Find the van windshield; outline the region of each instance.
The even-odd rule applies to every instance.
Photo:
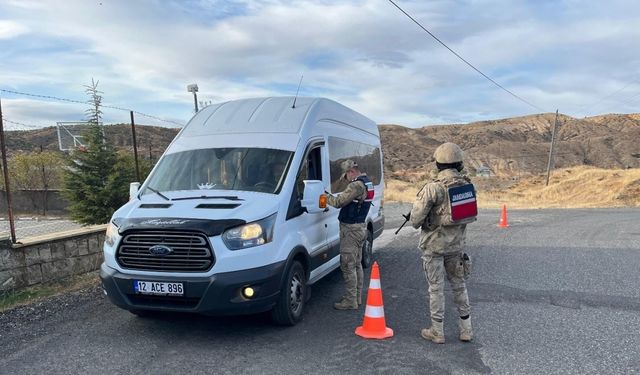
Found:
[[[287,172],[293,153],[289,151],[263,148],[212,148],[185,151],[168,155],[162,158],[153,173],[149,177],[147,185],[157,191],[162,192],[182,190],[232,190],[255,191],[275,194],[279,193]],[[153,194],[153,190],[145,189],[142,194]]]

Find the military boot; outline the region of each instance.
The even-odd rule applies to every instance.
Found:
[[[341,301],[334,303],[334,308],[338,310],[356,310],[358,309],[358,305],[356,301],[349,301],[343,298]]]
[[[460,334],[459,335],[459,339],[464,342],[468,342],[472,340],[473,338],[473,334],[470,317],[469,318],[462,320],[464,319],[459,319],[458,325]]]
[[[432,321],[431,327],[422,330],[421,335],[424,339],[429,340],[437,344],[445,344],[445,339],[443,329],[443,322]]]

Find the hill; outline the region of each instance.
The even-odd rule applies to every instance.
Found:
[[[474,177],[473,181],[478,191],[478,205],[483,208],[500,208],[504,203],[510,208],[585,208],[608,207],[640,207],[640,169],[604,169],[587,166],[578,166],[555,170],[551,175],[549,187],[545,185],[545,176],[531,176],[525,177],[516,182],[509,180],[498,181],[481,177]],[[394,180],[389,180],[385,192],[385,202],[414,202],[417,191],[423,184]]]
[[[510,177],[538,174],[546,171],[551,135],[555,114],[540,114],[528,116],[458,125],[427,126],[415,129],[396,125],[379,125],[387,177],[408,181],[424,179],[433,167],[432,153],[439,144],[449,141],[459,144],[466,152],[465,164],[471,173],[481,167],[487,167],[493,175]],[[610,169],[640,168],[640,114],[611,114],[580,119],[560,115],[556,162],[557,168],[587,165]],[[38,130],[7,132],[7,146],[10,153],[40,149],[58,150],[57,132],[55,126]],[[139,154],[156,161],[180,129],[137,125],[136,129]],[[106,137],[118,148],[132,150],[130,124],[105,126]]]
[[[432,167],[433,162],[432,153],[439,144],[449,141],[459,144],[466,152],[465,164],[472,171],[482,166],[488,167],[495,176],[515,176],[540,173],[546,170],[555,114],[541,114],[529,116],[479,122],[461,125],[427,126],[416,130],[396,125],[379,125],[388,176],[406,180],[424,177]],[[561,168],[579,165],[588,165],[604,168],[640,168],[640,114],[614,114],[578,119],[563,115],[559,116],[557,151],[555,166]]]
[[[6,131],[6,138],[7,147],[10,154],[18,152],[39,150],[41,146],[45,150],[59,150],[57,127],[48,127],[39,130],[21,131]],[[136,136],[139,153],[142,157],[149,158],[155,161],[161,155],[180,129],[151,126],[136,125]],[[118,149],[133,150],[131,125],[127,124],[105,125],[105,134],[108,140]]]

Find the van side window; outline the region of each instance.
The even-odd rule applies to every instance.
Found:
[[[322,174],[321,151],[321,147],[315,147],[310,153],[307,159],[308,165],[308,180],[322,180]]]
[[[287,214],[287,219],[297,216],[303,213],[302,207],[300,201],[302,200],[304,191],[304,180],[322,180],[322,174],[321,145],[318,145],[310,150],[300,166],[300,169],[297,176],[295,186],[289,206]]]
[[[358,142],[337,137],[331,136],[328,138],[329,168],[331,192],[334,193],[342,191],[348,183],[342,176],[341,163],[346,160],[354,160],[359,166],[361,171],[367,174],[375,186],[381,184],[382,170],[380,146]]]
[[[304,180],[322,180],[321,157],[321,147],[314,147],[308,154],[306,158],[302,164],[296,181],[296,185],[297,195],[299,199],[302,199],[304,190]]]

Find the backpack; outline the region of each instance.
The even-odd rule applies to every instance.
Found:
[[[442,202],[434,206],[429,215],[429,226],[433,228],[439,226],[453,226],[467,224],[471,223],[477,220],[477,204],[475,187],[467,178],[461,177],[456,177],[442,180],[435,180],[444,193]]]

